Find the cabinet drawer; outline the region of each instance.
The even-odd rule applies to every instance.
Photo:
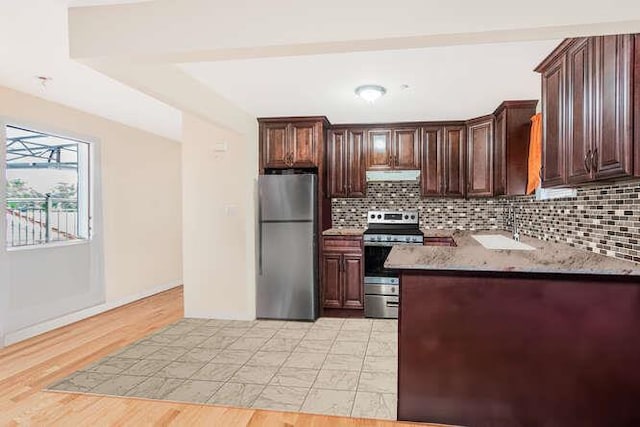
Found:
[[[424,239],[424,246],[449,246],[453,247],[457,246],[454,239],[451,237],[429,237],[425,236]]]
[[[338,237],[333,236],[329,237],[323,237],[323,245],[324,251],[347,252],[362,252],[362,243],[363,241],[361,236]]]

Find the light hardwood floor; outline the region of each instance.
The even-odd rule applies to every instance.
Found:
[[[395,422],[246,409],[151,400],[44,391],[44,387],[70,374],[83,366],[135,341],[152,332],[183,317],[183,303],[182,288],[176,288],[50,332],[0,350],[0,426],[10,425],[59,425],[63,426],[142,425],[271,426],[321,426],[328,425],[351,426],[380,426],[403,425]]]

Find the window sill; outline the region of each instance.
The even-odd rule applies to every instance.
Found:
[[[56,242],[34,245],[28,245],[13,247],[6,247],[7,252],[18,252],[36,250],[41,250],[66,247],[71,246],[90,244],[92,239],[77,239],[79,240],[70,241]]]

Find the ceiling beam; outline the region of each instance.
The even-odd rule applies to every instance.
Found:
[[[246,0],[219,0],[214,2],[199,0],[157,0],[152,2],[104,6],[71,8],[69,12],[70,53],[73,58],[117,58],[129,60],[160,62],[185,62],[378,50],[403,49],[464,44],[541,40],[588,35],[634,32],[640,32],[640,10],[636,0],[591,0],[573,1],[539,0],[529,7],[522,7],[522,3],[509,0],[486,0],[479,2],[464,0],[405,0],[393,2],[386,0],[326,0],[311,7],[307,1],[271,0],[267,2],[250,2]]]

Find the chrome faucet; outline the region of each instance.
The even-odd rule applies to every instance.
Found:
[[[509,207],[507,219],[507,226],[511,226],[512,230],[512,236],[513,240],[520,242],[520,236],[517,217],[517,209],[512,202]]]

